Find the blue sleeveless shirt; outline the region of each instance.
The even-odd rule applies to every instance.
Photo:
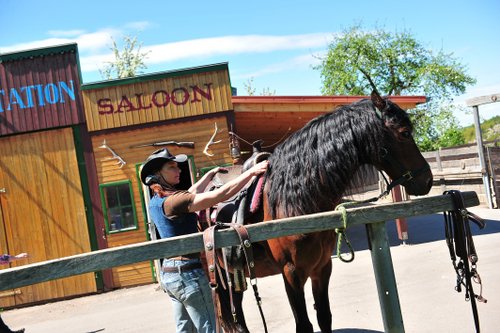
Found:
[[[175,218],[168,218],[165,214],[163,208],[163,204],[168,197],[164,197],[162,198],[155,194],[153,198],[150,199],[149,208],[150,216],[154,223],[159,233],[161,238],[166,238],[189,234],[198,232],[197,223],[197,215],[194,213],[188,212],[181,214]]]

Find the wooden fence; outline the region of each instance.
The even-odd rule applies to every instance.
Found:
[[[485,170],[481,169],[477,145],[475,143],[461,146],[446,148],[430,152],[424,152],[423,155],[429,163],[434,177],[434,186],[430,194],[442,193],[449,188],[464,191],[473,191],[477,193],[481,204],[487,206],[490,201],[492,204],[492,208],[499,208],[500,204],[500,141],[484,142],[484,154],[486,162],[486,166]],[[491,197],[487,198],[488,194],[483,183],[483,173],[489,180],[489,184]]]
[[[348,226],[366,224],[367,231],[383,320],[386,332],[404,332],[404,328],[386,228],[385,221],[407,217],[437,213],[453,209],[451,197],[444,195],[421,198],[397,203],[373,205],[347,209]],[[203,251],[204,247],[201,233],[113,248],[7,269],[0,271],[0,291],[60,278],[153,259],[175,256]],[[302,216],[275,220],[248,226],[248,232],[253,243],[276,237],[334,229],[344,225],[340,212],[332,211]],[[225,247],[239,244],[239,238],[232,229],[217,231],[216,240],[217,247]],[[463,192],[466,207],[477,206],[479,202],[476,192]]]

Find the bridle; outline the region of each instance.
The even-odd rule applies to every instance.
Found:
[[[386,148],[382,148],[382,154],[381,152],[382,159],[386,161],[390,165],[397,167],[398,169],[402,171],[402,175],[398,178],[394,180],[389,183],[386,178],[382,172],[382,175],[387,185],[387,188],[385,192],[389,193],[395,186],[400,185],[404,185],[420,175],[421,174],[430,170],[429,164],[427,163],[423,167],[413,170],[409,170],[404,167],[400,162],[391,156]]]
[[[402,175],[400,177],[389,182],[383,172],[379,170],[387,186],[386,190],[384,192],[377,196],[361,201],[361,203],[367,203],[376,201],[383,197],[387,196],[393,188],[399,185],[404,185],[411,181],[417,177],[421,174],[430,170],[429,164],[427,163],[423,167],[413,170],[409,170],[404,167],[402,163],[395,159],[389,152],[387,148],[383,147],[381,150],[381,159],[391,166],[395,168],[400,170]],[[383,114],[388,107],[387,105],[382,112],[374,105],[374,111],[378,118],[384,121],[384,117]]]

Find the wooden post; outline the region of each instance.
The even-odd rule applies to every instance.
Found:
[[[476,139],[480,164],[485,192],[489,208],[492,209],[493,205],[491,190],[490,185],[490,177],[488,172],[484,155],[484,151],[482,139],[482,134],[480,124],[479,111],[478,106],[481,105],[493,103],[500,101],[500,94],[491,94],[493,95],[482,96],[466,100],[466,105],[472,107],[473,112],[475,129]]]
[[[476,139],[478,150],[479,159],[481,170],[483,182],[485,189],[485,193],[489,208],[492,209],[493,207],[491,192],[490,186],[489,175],[486,165],[484,154],[484,149],[482,139],[482,135],[479,116],[478,106],[472,106],[474,118]]]
[[[398,237],[402,242],[404,245],[408,239],[408,226],[407,222],[405,218],[396,218],[395,220],[397,229]],[[399,202],[403,201],[402,192],[401,186],[399,185],[395,187],[391,190],[391,191],[393,202]]]
[[[436,152],[436,161],[439,173],[440,171],[440,174],[443,170],[441,160],[441,146]],[[440,177],[439,181],[441,189],[441,193],[444,193],[446,190],[446,185],[444,177]]]
[[[382,314],[385,332],[396,333],[400,333],[404,332],[404,328],[403,321],[392,260],[390,252],[390,246],[385,226],[385,222],[376,222],[378,223],[367,224],[366,226],[369,243],[379,298]]]

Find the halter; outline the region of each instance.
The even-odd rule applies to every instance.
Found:
[[[421,174],[425,172],[430,170],[430,166],[427,162],[424,167],[413,170],[405,170],[404,166],[398,161],[391,156],[388,152],[386,148],[382,148],[382,157],[388,164],[397,166],[402,172],[402,176],[396,179],[389,183],[384,175],[382,174],[385,181],[387,185],[387,190],[383,193],[387,192],[387,195],[396,185],[403,185],[410,181]]]
[[[407,183],[415,178],[421,174],[430,170],[430,166],[427,162],[424,167],[413,170],[408,170],[397,160],[391,156],[386,148],[382,148],[381,153],[382,159],[386,161],[390,165],[395,166],[402,171],[402,176],[396,179],[391,182],[388,181],[384,174],[380,171],[385,182],[386,182],[387,188],[385,191],[378,196],[361,201],[361,203],[367,203],[376,201],[383,197],[387,196],[393,188],[399,185],[403,185]],[[374,105],[374,111],[378,118],[384,120],[383,114],[387,108],[387,105],[382,112]]]

